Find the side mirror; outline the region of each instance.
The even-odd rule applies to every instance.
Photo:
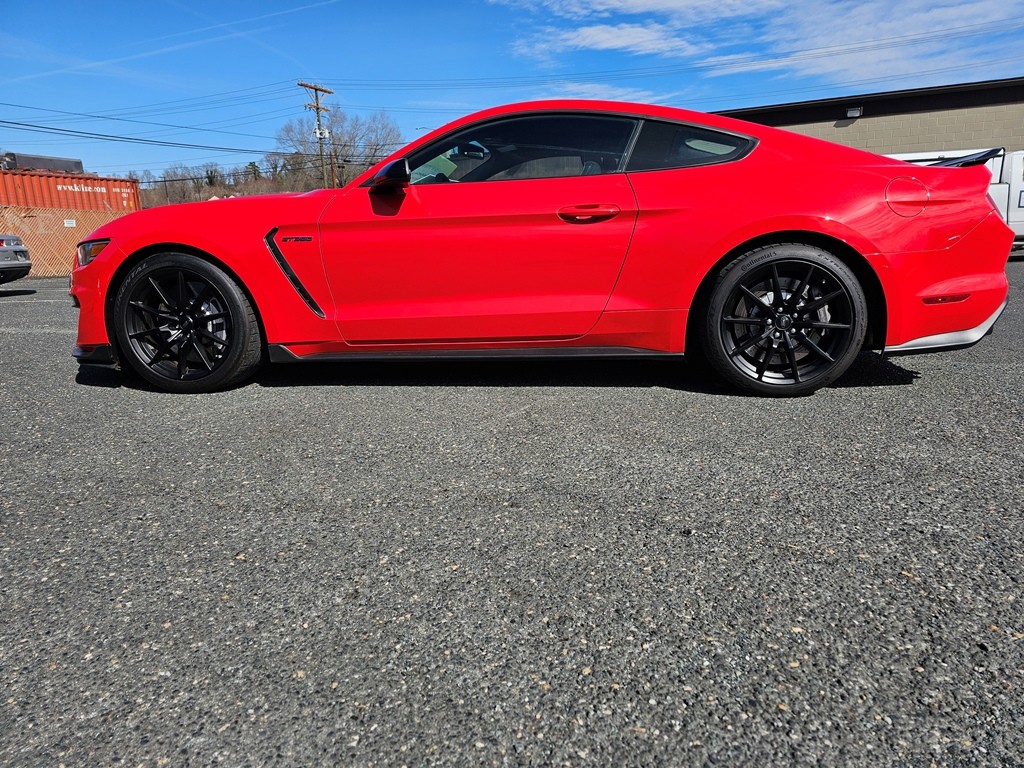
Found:
[[[372,179],[370,183],[370,192],[387,192],[401,189],[409,185],[411,181],[411,171],[408,159],[403,157],[396,160],[383,167]]]

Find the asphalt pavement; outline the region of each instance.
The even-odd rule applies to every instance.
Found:
[[[270,367],[239,390],[183,397],[150,391],[103,370],[79,370],[70,355],[76,319],[62,279],[26,279],[0,288],[0,766],[340,765],[367,766],[651,766],[674,765],[1011,766],[1024,764],[1024,358],[1024,303],[1016,292],[993,334],[969,350],[890,359],[864,354],[838,384],[807,398],[774,400],[735,395],[681,362],[379,363]],[[1024,285],[1024,263],[1013,262],[1010,281]]]

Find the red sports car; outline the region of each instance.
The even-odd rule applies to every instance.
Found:
[[[233,386],[249,378],[263,361],[283,362],[412,357],[652,356],[700,353],[726,382],[744,391],[767,395],[801,395],[829,385],[866,349],[900,353],[971,345],[989,331],[1007,303],[1008,285],[1005,269],[1013,237],[986,196],[990,176],[984,167],[922,167],[774,129],[680,109],[612,102],[552,101],[505,106],[462,118],[419,139],[340,189],[169,206],[134,213],[100,228],[79,246],[70,290],[80,310],[76,356],[80,363],[125,365],[154,386],[173,392],[199,392]]]

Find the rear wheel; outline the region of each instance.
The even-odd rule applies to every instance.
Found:
[[[170,392],[197,393],[230,387],[249,377],[258,367],[261,357],[261,344],[257,320],[248,299],[235,282],[219,268],[191,254],[165,253],[148,257],[130,272],[120,287],[114,305],[114,330],[122,360],[150,384]]]
[[[864,292],[851,270],[831,253],[808,245],[791,244],[762,247],[741,256],[723,270],[711,295],[701,337],[707,360],[721,377],[737,388],[762,395],[791,396],[807,394],[835,381],[852,363],[863,345],[867,324],[867,307]]]

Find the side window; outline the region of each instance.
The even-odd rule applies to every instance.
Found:
[[[467,142],[446,148],[435,156],[427,157],[423,162],[412,166],[411,183],[415,184],[426,183],[440,183],[462,180],[468,173],[487,162],[490,154],[486,148],[473,141]]]
[[[409,158],[413,184],[510,180],[605,174],[620,171],[625,151],[638,121],[627,117],[577,114],[553,114],[508,118],[470,127],[416,152]]]
[[[744,157],[753,147],[755,143],[752,139],[689,125],[652,121],[645,121],[626,168],[627,172],[690,167],[730,161]]]

